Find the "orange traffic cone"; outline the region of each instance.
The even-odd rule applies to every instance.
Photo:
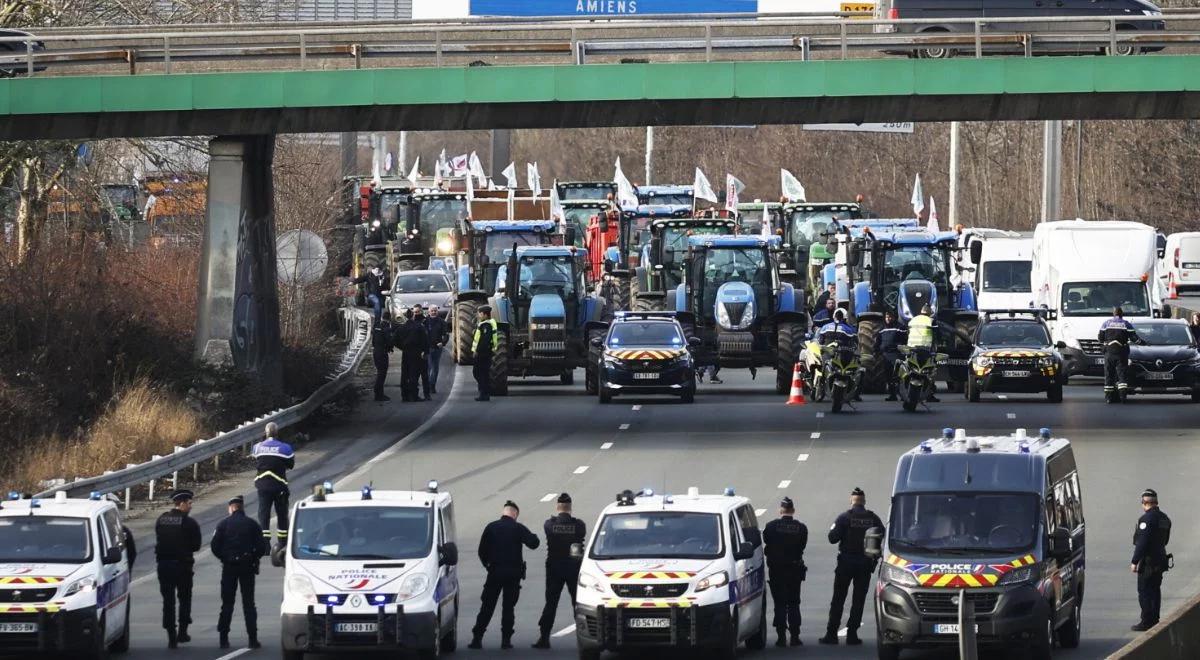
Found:
[[[1175,300],[1179,299],[1177,284],[1175,280],[1174,272],[1169,273],[1168,284],[1168,294],[1167,298],[1171,300]]]
[[[791,389],[787,405],[803,405],[807,403],[802,391],[804,386],[803,381],[801,362],[797,361],[794,368]]]

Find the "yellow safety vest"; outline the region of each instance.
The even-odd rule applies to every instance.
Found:
[[[908,326],[908,339],[907,346],[914,348],[932,348],[934,343],[933,330],[933,321],[931,317],[923,314],[919,314],[912,319]]]
[[[498,325],[495,319],[489,318],[479,324],[474,334],[471,349],[473,353],[476,352],[481,338],[481,327],[486,324],[491,326],[492,332],[492,351],[494,352],[498,349],[499,343],[499,336]]]

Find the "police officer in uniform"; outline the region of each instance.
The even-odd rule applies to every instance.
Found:
[[[786,635],[790,631],[792,647],[802,645],[799,634],[801,624],[800,599],[802,582],[806,576],[806,568],[803,558],[808,539],[808,529],[804,523],[794,519],[795,508],[791,498],[785,497],[780,502],[779,513],[780,517],[767,523],[763,533],[770,588],[774,607],[773,623],[778,635],[776,646],[782,647],[787,644]]]
[[[375,322],[372,332],[373,361],[376,372],[376,377],[374,385],[374,400],[378,402],[389,401],[390,397],[384,395],[384,387],[389,366],[389,355],[392,351],[394,346],[394,331],[391,323],[387,320]]]
[[[479,322],[472,341],[473,365],[473,375],[478,385],[478,394],[476,401],[490,401],[490,384],[491,359],[498,348],[499,340],[498,323],[491,317],[492,307],[485,305],[479,308],[478,313]]]
[[[896,370],[895,366],[901,357],[900,348],[907,340],[907,334],[905,328],[898,322],[895,312],[891,310],[887,310],[884,315],[884,323],[879,332],[876,344],[876,359],[883,359],[887,364],[888,383],[887,388],[887,401],[897,401],[897,385],[895,377]]]
[[[289,490],[286,471],[295,467],[294,452],[292,446],[276,438],[279,430],[274,422],[266,424],[265,433],[265,440],[255,445],[252,452],[256,465],[257,476],[254,482],[258,497],[258,518],[264,540],[269,544],[271,536],[270,529],[270,518],[272,506],[276,512],[277,526],[276,536],[278,548],[285,546],[288,538]]]
[[[1139,623],[1131,627],[1135,631],[1145,631],[1157,624],[1160,616],[1162,575],[1170,568],[1171,556],[1165,551],[1170,539],[1171,519],[1159,509],[1157,492],[1152,489],[1142,491],[1141,502],[1144,512],[1138,521],[1133,538],[1135,549],[1131,562],[1130,570],[1137,574],[1137,586],[1141,617]]]
[[[173,508],[160,516],[155,524],[157,572],[162,598],[162,624],[168,635],[168,647],[174,649],[178,643],[191,641],[186,629],[190,623],[194,563],[193,554],[201,549],[202,539],[200,527],[189,515],[194,495],[191,490],[181,489],[172,494]],[[176,600],[178,600],[178,629],[176,625]]]
[[[833,592],[826,633],[819,641],[823,644],[838,644],[837,636],[847,592],[853,582],[853,592],[850,612],[847,624],[846,644],[857,645],[862,643],[856,633],[861,624],[865,600],[876,561],[865,555],[865,537],[867,530],[884,527],[881,519],[873,512],[865,508],[866,497],[863,489],[855,487],[851,495],[851,508],[838,516],[828,533],[829,543],[839,545]]]
[[[1104,391],[1108,403],[1118,403],[1123,401],[1127,390],[1126,375],[1130,352],[1129,345],[1139,341],[1134,326],[1123,318],[1123,311],[1119,306],[1113,309],[1113,316],[1102,324],[1097,337],[1105,348],[1105,380]]]
[[[929,304],[924,304],[919,313],[910,320],[907,327],[907,345],[912,349],[928,351],[933,351],[935,344],[935,336],[937,329],[937,323],[932,317],[932,310]],[[936,384],[927,399],[931,402],[939,402],[939,399],[935,396]]]
[[[533,648],[550,649],[550,637],[562,589],[566,587],[573,606],[576,600],[576,590],[582,558],[571,558],[570,551],[572,544],[583,543],[586,536],[586,526],[583,521],[572,516],[572,500],[569,494],[561,493],[557,499],[556,514],[545,521],[544,528],[547,544],[545,603],[539,622],[540,635]]]
[[[400,344],[402,351],[401,374],[401,384],[402,400],[406,402],[415,402],[425,400],[420,394],[420,379],[426,374],[427,368],[428,335],[424,320],[423,310],[420,305],[416,305],[407,312],[407,319],[402,328]]]
[[[525,577],[526,567],[522,554],[522,545],[532,550],[539,547],[540,541],[528,528],[518,522],[519,508],[512,500],[505,502],[501,517],[486,526],[481,537],[478,553],[487,574],[482,594],[480,609],[472,632],[474,637],[467,648],[482,649],[482,638],[494,612],[498,599],[503,595],[501,622],[502,649],[512,649],[511,638],[515,629],[515,606],[518,600],[521,582]]]
[[[260,525],[245,515],[243,498],[239,494],[228,501],[229,516],[218,524],[210,545],[213,555],[222,563],[221,586],[221,606],[217,628],[220,640],[220,649],[230,648],[229,634],[237,592],[240,587],[249,648],[256,649],[261,647],[257,637],[257,615],[254,599],[255,577],[258,573],[260,559],[267,554],[269,545],[263,537]]]

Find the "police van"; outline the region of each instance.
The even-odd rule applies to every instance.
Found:
[[[898,463],[887,532],[881,549],[882,557],[875,607],[879,659],[897,659],[902,649],[958,645],[960,630],[959,605],[964,597],[973,609],[977,644],[997,648],[1027,647],[1033,659],[1049,659],[1054,645],[1071,649],[1079,646],[1084,590],[1084,521],[1080,480],[1070,442],[1043,428],[1038,437],[1028,437],[1022,428],[1010,436],[968,437],[963,429],[945,429],[941,439],[928,440],[903,455]]]
[[[116,505],[95,494],[89,499],[68,499],[64,492],[51,499],[22,499],[14,492],[0,506],[0,652],[30,656],[34,654],[68,654],[74,658],[104,658],[108,651],[123,652],[129,648],[130,568],[122,526]]]
[[[348,653],[416,651],[423,659],[454,651],[457,643],[458,583],[453,503],[450,494],[438,490],[437,482],[430,482],[425,492],[372,490],[369,485],[355,492],[335,493],[328,481],[293,507],[290,539],[285,562],[285,582],[281,616],[283,658],[299,660],[307,653]]]
[[[767,634],[763,546],[752,502],[729,489],[722,495],[701,495],[695,487],[683,495],[655,495],[651,490],[621,492],[601,513],[585,548],[578,545],[572,550],[582,556],[575,611],[577,641],[580,659],[597,659],[603,652],[658,647],[714,650],[719,658],[734,658],[742,641],[751,649],[764,648]]]

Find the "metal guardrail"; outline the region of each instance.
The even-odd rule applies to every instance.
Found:
[[[199,61],[214,63],[283,59],[302,69],[310,68],[310,59],[352,59],[355,69],[371,58],[423,58],[440,67],[448,57],[508,57],[519,63],[531,56],[555,55],[582,66],[590,54],[632,56],[665,53],[702,54],[707,62],[720,54],[772,51],[807,57],[812,50],[838,51],[844,60],[852,49],[908,53],[931,48],[953,49],[980,55],[999,50],[1028,56],[1044,50],[1091,50],[1117,52],[1119,47],[1136,49],[1200,44],[1200,31],[1133,29],[1159,23],[1200,23],[1200,12],[1163,15],[1006,17],[880,20],[868,13],[828,15],[759,15],[754,17],[688,18],[664,21],[664,17],[594,21],[569,20],[532,22],[512,20],[464,21],[451,23],[347,24],[269,27],[237,25],[207,29],[203,26],[164,26],[152,29],[121,28],[113,31],[56,29],[39,35],[0,37],[0,44],[15,44],[17,52],[0,58],[0,67],[23,69],[28,76],[49,68],[127,62],[130,74],[137,73],[137,63],[161,63],[163,73],[171,73],[172,62]],[[926,27],[951,30],[920,32]]]
[[[125,491],[125,507],[129,508],[132,488],[149,483],[149,498],[154,499],[155,482],[169,478],[173,488],[178,485],[178,472],[191,467],[195,475],[200,463],[211,459],[218,461],[221,454],[263,439],[264,426],[272,422],[282,429],[302,421],[351,382],[360,363],[369,349],[372,318],[370,312],[353,308],[341,308],[340,312],[343,323],[343,330],[349,343],[336,371],[328,381],[302,402],[243,423],[236,428],[208,439],[201,439],[189,447],[176,447],[174,453],[164,456],[154,456],[151,460],[97,476],[65,481],[34,496],[41,498],[52,497],[55,493],[64,491],[71,497],[84,497],[93,492],[104,494]]]

